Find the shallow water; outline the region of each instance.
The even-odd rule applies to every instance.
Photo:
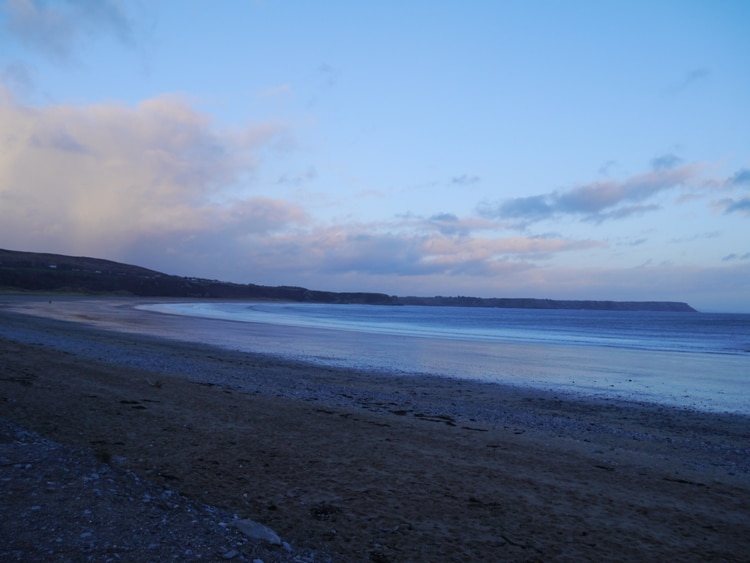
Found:
[[[507,309],[256,303],[200,303],[146,304],[139,309],[183,317],[179,335],[173,334],[176,325],[170,324],[164,335],[275,355],[321,364],[407,374],[425,373],[563,391],[599,397],[646,401],[711,411],[750,413],[750,315]],[[190,322],[191,317],[216,320],[208,331]]]

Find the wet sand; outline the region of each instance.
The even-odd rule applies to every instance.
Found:
[[[314,366],[212,347],[108,330],[57,319],[15,314],[2,308],[22,302],[15,298],[0,300],[0,406],[0,415],[63,444],[92,449],[94,454],[155,483],[168,485],[189,497],[266,524],[292,544],[319,548],[341,561],[393,561],[706,560],[744,561],[750,551],[750,422],[747,417],[693,412],[657,406],[604,400],[590,401],[530,390],[444,378],[391,376]],[[118,306],[134,328],[154,320],[122,300]],[[103,321],[101,307],[89,320]]]

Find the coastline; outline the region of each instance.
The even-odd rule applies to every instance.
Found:
[[[63,444],[87,449],[105,448],[117,465],[157,484],[173,486],[188,497],[261,522],[295,545],[322,546],[339,561],[612,559],[633,560],[666,556],[686,560],[717,558],[740,561],[750,550],[750,451],[747,447],[749,417],[705,413],[620,401],[574,399],[542,391],[430,376],[392,376],[319,366],[140,335],[104,331],[82,324],[0,311],[5,336],[0,339],[3,378],[0,385],[4,417]]]
[[[67,320],[103,329],[217,346],[224,349],[274,356],[281,361],[297,361],[383,375],[425,375],[479,381],[509,386],[549,391],[566,399],[582,398],[658,404],[710,412],[750,415],[750,395],[743,379],[748,364],[745,354],[715,353],[720,349],[640,349],[627,344],[610,346],[596,338],[590,343],[579,341],[564,344],[546,337],[490,343],[434,334],[415,336],[408,334],[357,330],[356,324],[330,325],[304,320],[303,324],[280,322],[272,315],[267,319],[261,314],[249,319],[239,314],[187,314],[171,311],[169,307],[216,305],[215,301],[180,299],[64,296],[53,301],[39,296],[32,298],[0,296],[0,307],[50,319]],[[228,304],[241,309],[265,303],[257,300],[236,300]]]

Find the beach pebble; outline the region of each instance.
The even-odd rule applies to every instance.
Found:
[[[272,530],[264,525],[249,519],[233,521],[234,526],[246,535],[251,538],[265,541],[273,545],[281,545],[281,540],[277,534]]]

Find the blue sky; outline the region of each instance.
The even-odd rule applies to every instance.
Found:
[[[745,1],[575,2],[413,2],[138,0],[0,0],[0,247],[101,257],[133,263],[171,273],[254,283],[395,294],[687,301],[700,310],[750,312],[750,3]]]

